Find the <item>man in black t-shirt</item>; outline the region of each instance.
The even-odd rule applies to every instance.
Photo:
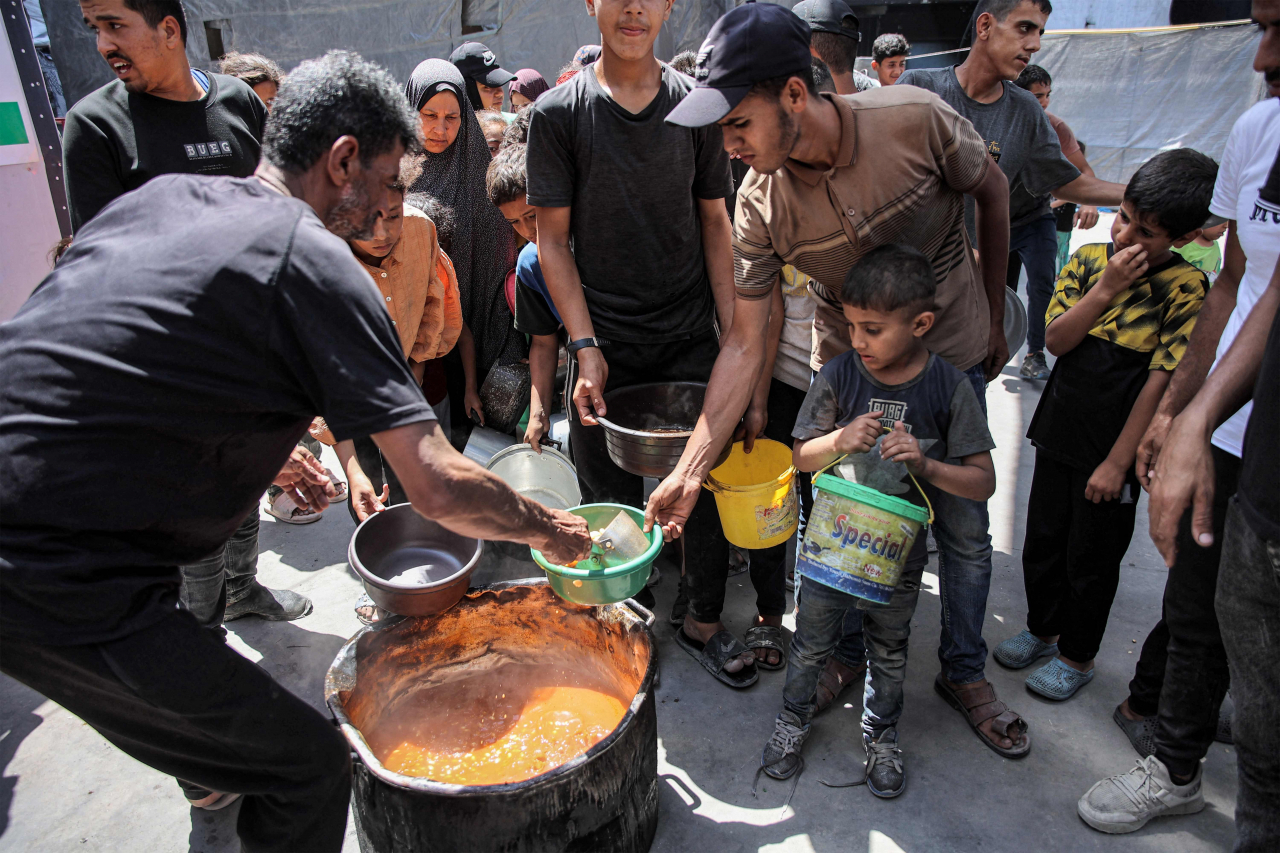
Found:
[[[718,127],[684,128],[663,121],[694,85],[692,80],[656,60],[652,47],[672,6],[663,0],[636,3],[598,2],[592,8],[601,33],[601,57],[570,81],[543,94],[533,108],[527,148],[528,202],[537,208],[538,255],[550,295],[568,333],[573,401],[569,408],[570,443],[585,500],[642,505],[642,480],[612,463],[596,415],[609,416],[602,395],[616,388],[650,382],[707,381],[719,350],[716,322],[727,332],[734,301],[731,227],[724,199],[733,193],[728,160]],[[741,688],[755,682],[754,656],[720,624],[729,552],[711,493],[704,493],[689,522],[684,583],[688,613],[681,595],[672,614],[682,646],[695,651],[716,677]],[[782,610],[761,601],[769,628],[780,631]],[[779,578],[777,597],[785,608],[785,581]]]
[[[190,173],[247,177],[257,165],[266,111],[263,101],[237,78],[190,69],[185,52],[186,23],[181,4],[175,0],[156,0],[128,5],[122,0],[88,0],[80,5],[87,25],[97,36],[97,48],[118,79],[86,96],[68,113],[63,140],[70,214],[77,231],[110,202],[161,174]],[[182,601],[207,627],[220,631],[223,622],[251,615],[277,621],[298,619],[312,611],[310,599],[294,591],[269,589],[257,581],[259,518],[251,513],[220,550],[183,569]]]
[[[382,299],[343,240],[366,236],[387,209],[405,146],[417,146],[418,120],[391,75],[347,52],[300,64],[284,83],[275,104],[256,178],[165,175],[124,196],[84,227],[61,262],[13,319],[0,329],[0,670],[62,705],[134,758],[202,789],[209,808],[244,794],[237,827],[246,850],[340,850],[350,788],[349,748],[327,719],[178,608],[179,567],[215,550],[251,512],[314,417],[321,413],[339,441],[372,434],[418,512],[465,536],[527,542],[561,563],[587,556],[591,545],[585,521],[527,500],[449,447],[407,364]],[[130,485],[129,500],[105,498],[120,482]],[[312,473],[312,487],[328,481]]]
[[[251,88],[235,78],[191,69],[185,53],[187,27],[181,4],[175,0],[152,0],[128,3],[123,0],[85,0],[80,5],[87,27],[96,34],[98,50],[118,79],[83,97],[67,114],[62,146],[72,227],[77,231],[111,201],[160,174],[193,173],[244,177],[252,174],[258,160],[266,109]]]

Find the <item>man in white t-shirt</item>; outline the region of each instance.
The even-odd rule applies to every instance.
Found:
[[[1200,764],[1214,738],[1219,708],[1229,684],[1228,663],[1214,605],[1226,510],[1240,478],[1243,437],[1252,406],[1249,402],[1213,433],[1214,488],[1212,545],[1202,546],[1192,538],[1189,509],[1179,524],[1177,557],[1167,576],[1162,618],[1144,644],[1128,696],[1112,716],[1145,760],[1128,773],[1102,780],[1081,798],[1077,809],[1087,824],[1106,832],[1132,832],[1157,815],[1194,813],[1204,808]],[[1264,32],[1254,66],[1264,73],[1272,97],[1253,106],[1234,124],[1223,155],[1210,209],[1216,220],[1230,222],[1223,269],[1204,302],[1186,352],[1138,449],[1137,470],[1145,488],[1158,468],[1168,463],[1159,455],[1172,421],[1187,405],[1234,340],[1270,280],[1280,257],[1280,205],[1267,201],[1262,191],[1273,169],[1280,171],[1280,78],[1280,0],[1254,0],[1254,18]],[[1152,792],[1140,802],[1122,795],[1125,790]]]

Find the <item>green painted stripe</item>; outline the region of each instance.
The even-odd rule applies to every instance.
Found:
[[[0,102],[0,145],[27,144],[29,141],[24,124],[20,107],[18,101]]]

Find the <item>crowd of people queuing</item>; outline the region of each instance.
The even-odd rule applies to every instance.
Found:
[[[1162,606],[1114,719],[1140,755],[1134,768],[1097,782],[1076,806],[1087,825],[1114,834],[1205,808],[1200,764],[1215,736],[1238,746],[1237,851],[1280,848],[1280,701],[1273,640],[1280,628],[1280,323],[1280,2],[1253,0],[1269,95],[1236,121],[1220,163],[1192,149],[1159,152],[1120,185],[1096,177],[1073,130],[1049,111],[1053,78],[1031,62],[1052,9],[1048,0],[982,0],[972,20],[972,50],[954,67],[907,70],[907,38],[885,33],[871,45],[873,77],[856,70],[859,21],[842,0],[742,5],[717,20],[701,50],[659,62],[653,49],[672,0],[588,0],[602,43],[582,47],[551,84],[532,68],[511,72],[480,42],[420,62],[403,84],[353,53],[334,51],[288,72],[260,54],[228,54],[215,74],[188,65],[186,20],[178,0],[80,0],[85,21],[116,78],[68,110],[63,151],[74,238],[19,315],[0,328],[1,670],[58,701],[130,755],[176,777],[192,806],[216,810],[244,796],[237,827],[246,850],[340,848],[350,781],[347,747],[323,718],[225,645],[223,622],[248,616],[293,621],[313,610],[306,596],[257,582],[258,504],[282,523],[309,524],[341,500],[355,521],[402,502],[466,535],[526,542],[566,562],[590,550],[584,522],[523,499],[457,453],[471,427],[493,418],[489,380],[529,389],[516,435],[538,450],[562,407],[584,501],[644,505],[643,481],[610,461],[600,423],[610,390],[654,380],[707,382],[706,407],[677,467],[647,498],[646,520],[681,545],[674,639],[720,684],[746,690],[763,670],[787,670],[781,708],[759,766],[776,780],[795,777],[815,717],[860,683],[867,789],[892,799],[906,788],[903,691],[911,626],[929,549],[919,536],[890,601],[875,604],[789,571],[785,545],[749,553],[757,614],[741,639],[721,621],[731,557],[705,477],[727,441],[767,438],[792,446],[804,516],[812,507],[810,476],[848,455],[844,476],[932,508],[942,603],[936,691],[991,751],[1014,760],[1030,754],[1033,732],[988,681],[984,623],[993,564],[987,500],[996,488],[985,389],[1012,357],[1003,331],[1006,294],[1026,271],[1029,330],[1020,376],[1045,383],[1027,433],[1035,452],[1022,559],[1027,625],[990,654],[1045,697],[1066,702],[1092,680],[1143,489],[1150,492],[1151,535],[1170,568]],[[1109,241],[1069,250],[1071,229],[1096,225],[1100,206],[1116,210]],[[102,486],[129,478],[130,500],[101,502]],[[797,626],[789,643],[781,625],[793,588]],[[356,612],[367,624],[385,616],[365,597]],[[321,445],[333,446],[341,471],[323,468]]]

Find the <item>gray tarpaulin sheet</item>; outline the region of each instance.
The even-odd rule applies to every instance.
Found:
[[[1047,69],[1053,77],[1051,111],[1062,118],[1087,145],[1087,159],[1100,178],[1125,182],[1141,164],[1159,151],[1179,147],[1192,148],[1220,160],[1231,126],[1263,93],[1262,75],[1251,69],[1259,35],[1251,25],[1142,32],[1047,33],[1033,61]]]
[[[1219,159],[1233,121],[1262,95],[1262,79],[1251,67],[1258,37],[1250,25],[1142,32],[1047,33],[1036,60],[1054,75],[1052,111],[1061,116],[1088,145],[1088,158],[1101,178],[1122,181],[1155,152],[1175,146],[1192,147]],[[582,0],[211,0],[184,0],[189,25],[188,54],[196,67],[211,68],[204,22],[220,28],[225,49],[265,53],[286,69],[335,47],[354,50],[388,68],[401,81],[421,59],[446,56],[464,41],[484,41],[507,69],[536,68],[550,81],[581,45],[600,41],[595,20],[587,15]],[[83,24],[77,0],[41,0],[69,104],[113,78],[95,50],[92,35]],[[696,49],[715,20],[735,4],[734,0],[678,0],[657,44],[656,53],[664,60],[685,49]],[[462,35],[464,15],[470,23],[491,27],[475,35]]]

